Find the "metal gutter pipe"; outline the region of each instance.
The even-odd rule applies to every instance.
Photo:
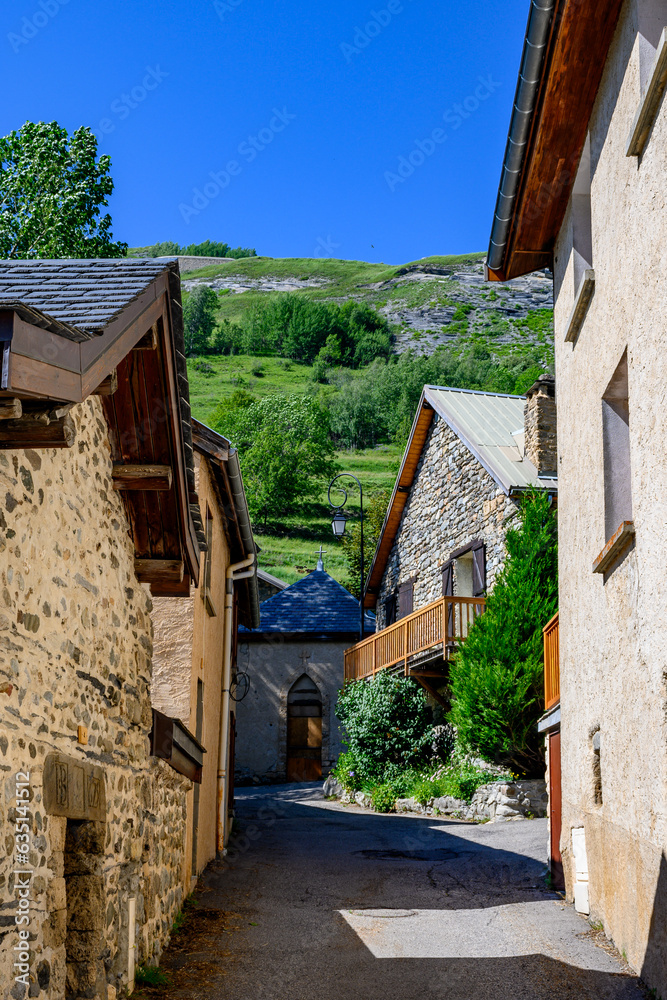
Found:
[[[518,189],[539,88],[540,78],[557,0],[532,0],[524,44],[519,75],[510,124],[487,259],[487,267],[492,270],[500,270],[503,266]]]
[[[224,611],[224,627],[222,685],[218,770],[217,775],[217,813],[216,836],[217,850],[220,855],[224,850],[227,837],[228,754],[229,732],[229,715],[231,676],[231,661],[234,581],[256,576],[255,565],[256,555],[254,551],[246,559],[227,566]]]

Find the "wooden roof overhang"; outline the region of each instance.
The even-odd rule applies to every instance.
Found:
[[[228,440],[201,422],[192,419],[193,447],[208,461],[215,495],[229,549],[231,563],[239,562],[258,549],[253,536],[247,503],[240,474],[237,451]],[[259,597],[256,568],[255,563],[255,574],[238,581],[239,595],[239,621],[248,629],[258,628],[260,622]]]
[[[104,327],[92,333],[60,321],[20,302],[0,301],[0,346],[3,355],[0,382],[0,449],[71,447],[76,432],[67,410],[91,395],[100,395],[109,429],[115,489],[121,490],[134,539],[136,572],[140,581],[150,583],[154,596],[188,596],[191,581],[198,582],[200,551],[206,546],[195,490],[186,365],[183,353],[180,284],[177,267],[168,267]]]
[[[434,410],[426,398],[424,390],[418,407],[404,455],[383,525],[366,584],[364,595],[364,608],[375,608],[387,562],[399,528],[405,506],[407,502],[426,440],[433,420]]]
[[[595,101],[620,12],[623,0],[599,0],[595,3],[584,0],[557,0],[552,20],[528,137],[524,150],[517,192],[508,225],[507,240],[500,265],[486,270],[487,280],[505,281],[544,267],[552,267],[553,250],[569,201]]]

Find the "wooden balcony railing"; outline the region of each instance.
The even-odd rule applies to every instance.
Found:
[[[549,709],[559,702],[560,698],[559,667],[559,617],[558,611],[543,629],[544,645],[544,675],[545,697],[545,711]]]
[[[372,677],[382,670],[403,663],[406,676],[410,674],[410,659],[420,653],[437,649],[442,646],[444,659],[448,657],[460,642],[464,641],[473,622],[484,610],[486,601],[482,598],[444,597],[405,617],[345,651],[345,681]]]

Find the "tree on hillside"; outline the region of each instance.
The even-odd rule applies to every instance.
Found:
[[[97,139],[88,127],[79,128],[71,136],[54,121],[37,123],[29,122],[0,139],[0,256],[7,258],[67,258],[124,257],[128,244],[112,241],[111,218],[108,213],[100,217],[101,208],[106,206],[113,187],[108,156],[97,157]]]
[[[186,354],[190,356],[208,353],[210,340],[215,324],[215,313],[218,303],[218,299],[214,290],[206,285],[197,285],[186,299],[183,310],[184,331]]]
[[[543,772],[543,740],[536,730],[543,697],[543,627],[557,610],[558,594],[556,516],[545,493],[535,491],[526,496],[519,511],[520,525],[508,531],[506,538],[508,558],[487,600],[485,613],[478,618],[457,653],[450,670],[452,708],[449,716],[463,746],[520,774],[536,775]]]
[[[310,499],[317,499],[327,479],[335,475],[334,451],[327,414],[312,397],[278,394],[239,408],[234,418],[234,433],[241,456],[247,499],[253,517],[263,518],[265,526],[268,517],[278,515]]]

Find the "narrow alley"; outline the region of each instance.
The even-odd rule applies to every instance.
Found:
[[[647,996],[636,977],[596,941],[606,940],[544,884],[546,820],[484,825],[400,815],[378,815],[323,799],[320,784],[237,789],[237,821],[227,860],[213,863],[202,876],[193,915],[160,963],[172,979],[171,987],[139,994],[191,1000],[359,1000],[420,997],[429,1000],[494,997],[498,1000],[577,998],[628,1000]]]

